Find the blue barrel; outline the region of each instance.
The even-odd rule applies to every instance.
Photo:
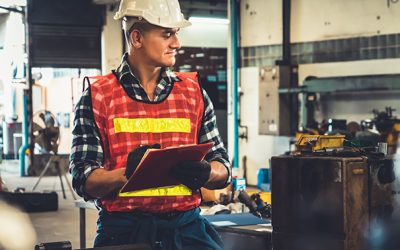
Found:
[[[260,168],[257,173],[257,186],[260,190],[268,192],[272,191],[270,189],[270,169],[266,168]]]

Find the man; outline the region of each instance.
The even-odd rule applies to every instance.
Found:
[[[183,17],[177,0],[122,0],[114,19],[121,19],[129,47],[129,52],[124,55],[121,65],[112,73],[97,78],[84,93],[77,106],[75,113],[70,171],[72,175],[74,188],[78,194],[88,200],[95,200],[100,209],[97,234],[94,245],[99,246],[121,245],[132,243],[147,243],[154,249],[221,249],[222,244],[218,235],[206,220],[199,215],[200,187],[214,189],[227,187],[231,180],[231,172],[227,154],[218,131],[212,104],[206,92],[199,86],[196,74],[172,72],[167,68],[175,65],[175,56],[181,45],[177,36],[179,29],[191,25]],[[127,181],[147,148],[161,148],[186,144],[198,144],[213,141],[213,147],[202,162],[184,162],[174,167],[171,173],[174,177],[187,187],[186,191],[169,196],[122,196],[118,192]],[[182,130],[179,125],[183,123],[190,130]],[[171,187],[158,187],[166,189]]]

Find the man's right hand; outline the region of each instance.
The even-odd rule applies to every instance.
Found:
[[[149,149],[153,148],[155,149],[159,149],[161,148],[160,144],[154,144],[152,145],[143,145],[131,151],[128,155],[126,166],[125,175],[127,179],[129,179],[137,167],[144,155],[148,148]]]

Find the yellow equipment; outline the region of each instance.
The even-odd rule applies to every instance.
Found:
[[[298,140],[295,145],[296,147],[296,151],[299,152],[315,152],[319,151],[324,150],[338,149],[343,148],[343,143],[345,139],[345,135],[310,135],[302,134]]]
[[[400,123],[395,123],[392,128],[390,132],[387,135],[387,139],[386,139],[388,146],[388,153],[390,154],[394,154],[398,153],[397,150],[398,146],[400,145],[399,142],[400,136],[399,138],[400,130]]]

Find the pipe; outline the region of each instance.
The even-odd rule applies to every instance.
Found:
[[[27,63],[26,82],[28,87],[27,92],[27,120],[28,122],[32,121],[33,115],[32,91],[33,87],[32,70],[32,59],[30,35],[29,19],[28,15],[29,11],[28,8],[32,8],[33,0],[27,0],[27,4],[25,8],[25,13],[24,17],[25,25],[25,51],[27,55]],[[30,165],[34,165],[34,151],[35,139],[33,133],[33,125],[28,126],[29,132],[28,131],[29,136],[29,140],[28,140],[30,152]]]
[[[282,51],[283,53],[282,60],[284,65],[291,65],[291,39],[290,35],[291,31],[291,0],[283,0],[283,7],[282,5],[283,10],[282,14],[283,18],[282,17],[283,25],[283,47]]]
[[[21,177],[25,176],[25,165],[26,167],[25,158],[25,153],[26,151],[29,147],[28,138],[28,122],[27,103],[27,93],[24,93],[27,91],[24,91],[23,100],[23,122],[22,126],[23,134],[23,143],[19,150],[19,155],[20,171],[20,175]]]
[[[291,46],[291,4],[292,0],[282,0],[282,26],[283,24],[282,32],[283,30],[282,37],[283,35],[282,42],[283,40],[282,47],[282,65],[289,67],[289,80],[290,88],[294,88],[298,87],[298,81],[297,70],[294,70],[295,66],[294,66],[292,61]],[[298,114],[298,102],[297,95],[291,94],[287,96],[287,99],[289,107],[289,113],[290,113],[289,117],[290,131],[290,135],[294,135],[298,128],[299,119]]]
[[[12,110],[11,119],[15,121],[18,119],[16,104],[16,87],[14,86],[12,86]]]
[[[28,126],[28,122],[33,115],[32,104],[32,74],[31,70],[32,56],[30,52],[29,26],[28,19],[28,10],[30,3],[32,2],[28,0],[24,10],[25,37],[25,53],[27,54],[28,58],[27,62],[26,83],[28,87],[24,92],[23,99],[23,145],[19,148],[20,168],[20,175],[21,177],[25,176],[26,168],[25,170],[26,165],[25,158],[25,153],[28,148],[30,149],[30,160],[29,164],[33,164],[33,151],[34,147],[33,126]]]
[[[239,134],[238,130],[239,126],[238,117],[238,67],[237,63],[238,57],[237,49],[238,51],[238,10],[239,6],[237,0],[230,0],[231,10],[230,20],[231,26],[230,24],[231,30],[231,39],[232,55],[231,59],[232,63],[232,78],[233,94],[232,92],[233,118],[234,122],[233,127],[233,132],[234,156],[233,167],[238,169],[239,147]]]

